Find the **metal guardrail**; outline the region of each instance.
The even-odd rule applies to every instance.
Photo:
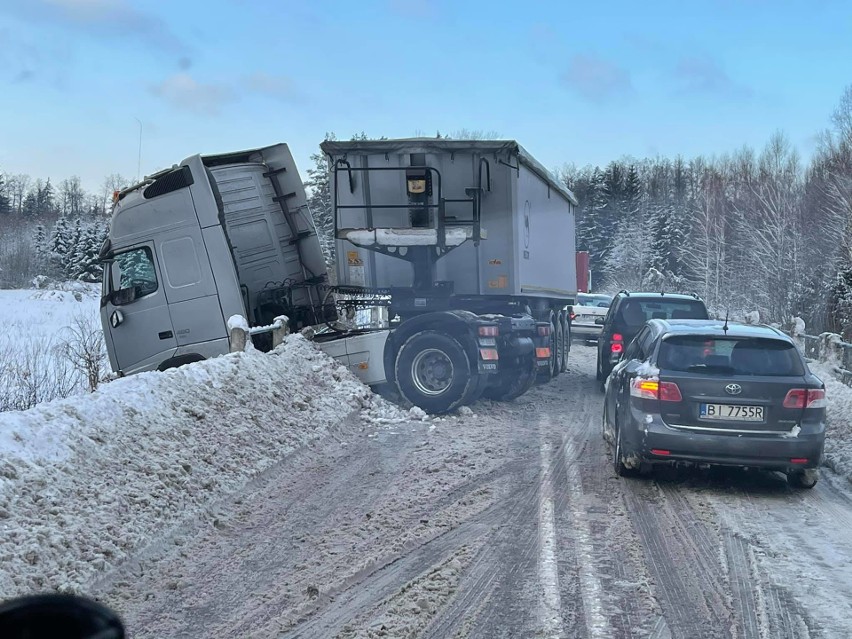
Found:
[[[839,336],[827,332],[819,336],[801,334],[794,337],[799,343],[806,358],[824,363],[833,360],[837,363],[833,368],[836,376],[845,385],[852,386],[852,344],[839,340]],[[830,350],[834,351],[834,353],[827,352]]]

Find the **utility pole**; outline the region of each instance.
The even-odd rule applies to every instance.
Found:
[[[143,127],[142,122],[137,118],[133,118],[138,122],[139,126],[139,137],[138,150],[137,169],[136,178],[135,182],[139,182],[141,178],[141,163],[142,141],[142,137]]]

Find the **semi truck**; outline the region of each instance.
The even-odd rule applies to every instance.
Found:
[[[167,369],[229,352],[228,319],[236,315],[247,318],[259,349],[271,348],[271,337],[261,329],[285,315],[292,331],[314,326],[316,343],[370,385],[392,384],[407,401],[433,413],[446,412],[485,396],[508,400],[565,369],[571,328],[566,311],[575,293],[574,197],[515,142],[398,140],[369,143],[324,143],[330,158],[337,255],[336,268],[330,276],[299,173],[286,144],[217,155],[195,155],[118,193],[101,257],[104,264],[101,316],[111,367],[120,374]],[[386,325],[360,327],[342,321],[377,305],[385,308]]]

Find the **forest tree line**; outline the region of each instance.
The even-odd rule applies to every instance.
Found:
[[[593,282],[598,290],[642,289],[696,292],[716,312],[738,314],[759,310],[761,321],[785,323],[800,315],[812,331],[831,330],[852,339],[852,85],[846,89],[832,119],[832,127],[821,135],[817,150],[808,164],[803,163],[782,133],[775,133],[760,152],[745,148],[721,157],[622,159],[601,167],[566,165],[560,177],[577,195],[577,248],[589,251]]]
[[[560,179],[577,194],[577,249],[590,251],[593,289],[603,291],[641,289],[696,292],[716,314],[730,311],[733,317],[757,310],[763,322],[787,323],[795,316],[803,317],[810,331],[832,330],[852,340],[852,85],[846,89],[809,163],[803,162],[782,133],[774,134],[761,151],[745,147],[722,157],[620,159],[603,166],[565,165],[559,172]],[[0,287],[26,286],[35,275],[95,281],[101,276],[96,256],[105,235],[113,191],[129,185],[119,174],[106,177],[98,193],[87,193],[75,176],[58,183],[0,172]],[[327,157],[317,151],[306,173],[309,202],[326,253],[333,261],[334,243]],[[460,131],[449,136],[457,139],[498,137],[492,132]],[[363,132],[351,139],[367,139]]]

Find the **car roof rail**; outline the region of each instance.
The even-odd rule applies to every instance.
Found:
[[[630,294],[626,289],[622,289],[616,294],[619,295],[623,294],[628,297],[630,296]]]

